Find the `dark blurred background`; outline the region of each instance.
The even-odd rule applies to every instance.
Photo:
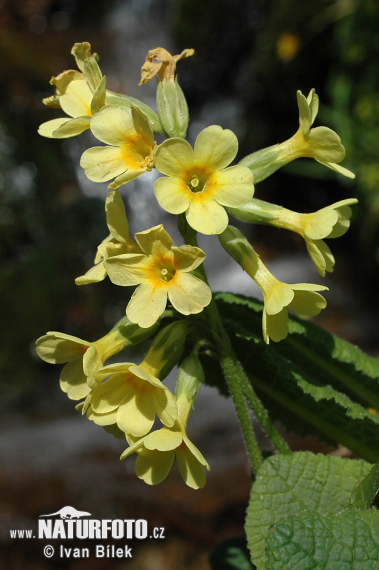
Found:
[[[331,290],[321,324],[376,355],[379,343],[377,294],[379,262],[379,66],[379,6],[376,0],[322,0],[313,3],[300,0],[82,0],[0,0],[0,267],[1,328],[0,351],[1,415],[0,472],[0,533],[4,538],[0,554],[6,568],[88,568],[79,562],[44,560],[41,545],[10,542],[8,529],[34,523],[39,514],[56,510],[66,504],[95,513],[97,517],[150,518],[168,527],[166,544],[146,547],[138,562],[128,562],[125,567],[152,570],[176,568],[208,568],[207,554],[219,539],[242,533],[249,488],[248,468],[233,418],[233,437],[221,428],[214,416],[206,434],[199,423],[194,433],[216,457],[214,473],[205,489],[193,494],[174,473],[160,488],[146,488],[133,474],[133,465],[118,464],[118,453],[125,447],[74,415],[72,403],[58,390],[59,369],[39,361],[34,352],[34,340],[49,330],[57,330],[92,341],[104,335],[125,310],[125,291],[106,282],[79,288],[73,280],[90,266],[97,246],[107,234],[104,217],[106,186],[88,183],[79,169],[81,151],[94,143],[89,133],[64,141],[44,139],[37,134],[38,125],[63,113],[45,108],[41,99],[53,93],[49,77],[76,66],[70,51],[74,42],[89,41],[100,57],[100,66],[110,89],[132,95],[154,105],[155,84],[138,87],[140,69],[148,50],[161,45],[174,53],[193,46],[195,56],[178,64],[178,77],[189,103],[191,122],[189,133],[191,140],[205,125],[218,124],[235,132],[240,140],[239,157],[290,137],[298,127],[297,88],[305,94],[314,86],[322,101],[316,125],[325,124],[338,132],[348,153],[344,165],[357,173],[356,181],[348,180],[307,159],[296,161],[257,186],[255,196],[300,211],[312,211],[347,197],[359,197],[349,234],[330,244],[336,259],[335,273],[326,280]],[[261,226],[249,230],[254,246],[266,260],[303,256],[304,244],[296,236]],[[143,188],[140,178],[133,186],[141,195],[133,208],[129,186],[122,189],[133,232],[160,223],[152,199],[152,184]],[[92,560],[92,568],[103,568],[101,561]],[[309,281],[321,282],[316,271]]]

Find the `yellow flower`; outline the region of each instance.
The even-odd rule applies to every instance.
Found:
[[[186,213],[186,217],[190,226],[197,231],[208,235],[221,233],[226,227],[229,219],[223,206],[240,207],[247,203],[252,197],[254,192],[253,177],[251,172],[247,167],[239,166],[226,167],[235,158],[238,148],[238,140],[231,130],[223,129],[219,126],[210,126],[203,130],[198,136],[193,150],[188,142],[180,138],[172,138],[165,141],[157,148],[155,166],[166,177],[158,178],[155,184],[155,195],[160,205],[168,212],[174,214]]]
[[[228,227],[219,237],[221,243],[228,253],[233,257],[258,285],[263,293],[264,305],[262,322],[263,336],[266,343],[271,339],[277,343],[288,335],[288,320],[287,307],[300,316],[316,316],[326,305],[326,301],[317,291],[327,290],[327,287],[314,284],[301,283],[297,284],[287,284],[280,281],[273,276],[263,263],[260,258],[240,231],[232,226]]]
[[[113,190],[153,168],[154,160],[155,143],[152,129],[146,116],[136,106],[131,106],[130,113],[126,108],[114,105],[110,105],[105,107],[91,119],[91,130],[95,137],[108,145],[90,148],[83,153],[80,163],[89,179],[95,182],[104,182],[116,178],[108,187]]]
[[[97,371],[94,379],[99,383],[91,392],[86,401],[85,408],[90,405],[87,416],[98,425],[104,426],[116,424],[126,434],[136,437],[140,437],[148,433],[152,427],[157,414],[164,425],[172,427],[177,417],[177,406],[173,396],[167,387],[163,385],[161,381],[151,373],[150,368],[142,363],[138,366],[132,363],[112,364]]]
[[[345,150],[337,133],[326,127],[311,128],[318,112],[319,99],[313,88],[306,99],[300,90],[296,92],[299,111],[299,129],[291,138],[284,142],[257,151],[243,158],[238,164],[248,167],[252,171],[255,184],[271,175],[277,170],[294,160],[303,157],[310,157],[331,169],[349,178],[355,178],[355,174],[338,164],[345,158]]]
[[[185,49],[178,55],[172,56],[167,50],[158,47],[152,50],[149,50],[144,64],[141,70],[141,80],[139,85],[143,85],[149,81],[155,76],[158,75],[160,81],[169,80],[174,83],[175,77],[176,65],[179,60],[194,55],[194,49]]]
[[[52,331],[41,337],[36,342],[36,351],[40,358],[48,363],[57,364],[67,363],[62,370],[60,377],[60,386],[63,392],[67,393],[68,397],[73,400],[78,400],[87,396],[91,389],[89,384],[96,370],[102,367],[104,362],[111,356],[120,351],[127,344],[127,339],[116,330],[109,333],[97,341],[91,343],[76,337],[63,333]]]
[[[192,407],[192,400],[188,400],[186,396],[182,395],[177,398],[178,418],[172,428],[164,427],[136,441],[135,438],[127,437],[130,447],[125,450],[121,456],[122,460],[136,451],[138,455],[135,464],[136,475],[146,483],[150,485],[158,484],[166,478],[176,458],[181,476],[187,485],[194,489],[204,488],[206,480],[205,468],[209,470],[209,465],[201,453],[186,435],[186,426],[189,414]]]
[[[129,237],[129,228],[122,199],[117,190],[114,190],[107,195],[105,206],[107,225],[110,232],[109,236],[102,241],[98,248],[95,260],[95,265],[91,268],[83,275],[75,279],[76,284],[79,285],[102,281],[107,275],[106,270],[103,262],[110,257],[126,253],[138,253],[142,252],[135,242]]]
[[[345,157],[345,149],[338,134],[327,127],[321,127],[311,128],[312,125],[317,115],[319,106],[319,99],[313,88],[307,98],[299,91],[297,91],[297,100],[299,111],[299,128],[293,137],[281,145],[282,150],[277,160],[284,158],[288,161],[301,157],[310,157],[331,169],[350,178],[356,177],[352,172],[338,165]]]
[[[199,313],[211,302],[211,292],[207,284],[189,273],[200,265],[204,259],[205,255],[201,249],[187,245],[179,247],[172,247],[172,240],[163,227],[160,225],[134,235],[142,253],[138,254],[125,254],[108,258],[104,263],[110,280],[117,285],[126,286],[139,285],[135,291],[126,309],[127,317],[133,322],[144,328],[153,325],[165,309],[168,299],[176,310],[185,315]]]
[[[56,86],[56,94],[42,101],[48,106],[61,108],[70,118],[64,117],[51,120],[41,124],[38,130],[40,135],[50,138],[66,138],[78,135],[90,127],[91,116],[100,110],[105,104],[106,93],[105,88],[105,79],[102,75],[95,58],[91,53],[91,48],[87,41],[81,44],[75,44],[71,52],[75,58],[80,71],[72,70],[65,71],[56,77],[51,78],[50,83]]]
[[[322,239],[327,238],[336,238],[345,234],[350,226],[350,218],[352,214],[350,205],[357,203],[357,199],[345,199],[321,209],[313,213],[305,214],[292,211],[277,205],[253,198],[249,203],[239,209],[229,208],[230,213],[238,219],[253,223],[262,223],[296,232],[304,238],[308,252],[318,271],[324,277],[326,271],[333,271],[335,260],[328,246]]]
[[[317,291],[327,290],[327,287],[307,283],[293,284],[286,284],[276,279],[264,266],[261,261],[259,271],[252,277],[261,289],[264,297],[264,307],[262,319],[262,327],[264,340],[268,345],[270,337],[275,343],[287,337],[288,333],[288,315],[286,306],[300,316],[314,316],[320,313],[321,310],[326,307],[326,300]]]
[[[349,228],[352,212],[349,206],[357,202],[357,199],[346,199],[309,214],[302,214],[286,210],[283,213],[283,225],[280,227],[285,227],[300,234],[304,238],[308,252],[316,268],[323,277],[326,271],[332,272],[334,267],[335,261],[329,247],[323,240],[325,238],[336,238],[345,234]]]

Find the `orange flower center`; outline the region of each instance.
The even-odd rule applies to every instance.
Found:
[[[198,168],[198,169],[187,172],[185,176],[185,182],[188,188],[192,193],[197,194],[205,191],[211,174],[207,169],[203,168]]]
[[[175,277],[176,271],[173,261],[173,255],[170,251],[167,255],[154,256],[152,259],[146,270],[147,276],[148,279],[154,282],[155,286],[159,286],[165,285],[171,281]]]

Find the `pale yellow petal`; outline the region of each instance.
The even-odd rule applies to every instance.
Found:
[[[127,307],[126,312],[127,316],[131,322],[138,324],[142,328],[148,328],[154,324],[165,310],[167,302],[167,292],[165,288],[157,287],[155,288],[149,283],[144,282],[139,285],[133,294],[131,299]]]
[[[133,169],[129,168],[126,172],[116,177],[113,182],[108,185],[108,188],[112,190],[116,189],[130,181],[133,180],[142,174],[147,170],[144,168]]]
[[[191,453],[196,459],[199,463],[207,468],[207,470],[211,470],[208,463],[202,454],[199,450],[191,441],[187,436],[188,435],[184,435],[183,439],[188,449]]]
[[[293,300],[294,294],[291,285],[279,284],[271,289],[265,296],[264,301],[265,310],[268,315],[274,315],[278,313],[285,307]]]
[[[161,224],[149,229],[135,234],[135,238],[140,247],[145,254],[149,255],[153,254],[153,250],[157,250],[156,246],[160,244],[159,252],[163,254],[170,250],[172,246],[173,242],[171,238],[164,228],[162,224]]]
[[[223,169],[230,164],[237,154],[238,148],[238,141],[236,135],[228,129],[222,129],[222,127],[216,125],[212,125],[200,132],[195,142],[194,151],[195,161],[196,165],[207,167],[212,172]]]
[[[117,425],[123,432],[136,437],[141,437],[147,434],[152,428],[155,418],[155,412],[153,398],[150,393],[142,394],[136,392],[133,397],[122,403],[119,407],[117,415]]]
[[[167,476],[172,466],[175,456],[175,452],[173,451],[166,452],[154,451],[143,451],[137,457],[135,465],[135,471],[138,478],[139,478],[149,485],[155,485],[161,483]]]
[[[176,274],[174,281],[168,289],[168,296],[170,301],[175,309],[185,315],[196,314],[202,311],[210,302],[212,298],[212,294],[208,285],[203,281],[190,274],[180,272]]]
[[[70,121],[71,120],[66,117],[61,117],[63,118],[57,118],[46,122],[40,125],[38,129],[38,133],[42,136],[49,138],[55,138],[53,134],[58,128]],[[70,136],[72,135],[67,135]]]
[[[90,284],[91,283],[99,282],[105,279],[107,274],[103,262],[101,262],[89,269],[84,275],[80,276],[75,279],[75,283],[78,285]]]
[[[268,315],[265,311],[266,317],[266,331],[267,337],[271,339],[275,342],[279,342],[288,336],[288,315],[287,311],[284,307],[281,311],[273,315]],[[265,342],[268,343],[268,341]]]
[[[196,196],[190,203],[186,215],[187,221],[192,228],[201,233],[208,235],[220,234],[225,230],[228,224],[228,216],[223,206],[214,201],[209,199],[205,196],[196,195]]]
[[[162,177],[155,181],[154,191],[157,201],[163,209],[172,214],[179,214],[186,211],[190,202],[189,191],[187,188],[185,183],[180,178]]]
[[[253,175],[250,169],[246,167],[237,165],[215,173],[212,177],[209,183],[214,189],[212,196],[217,202],[224,206],[235,207],[239,207],[243,206],[249,202],[254,195]]]
[[[161,421],[164,425],[168,427],[172,427],[177,419],[178,411],[176,402],[172,394],[168,388],[162,385],[162,389],[156,389],[153,394],[154,402],[155,409],[158,416]]]
[[[67,138],[79,135],[86,130],[89,129],[90,123],[90,118],[86,116],[79,117],[70,119],[56,129],[52,134],[53,138]]]
[[[335,264],[335,260],[333,255],[328,245],[322,240],[310,240],[306,239],[306,244],[307,250],[317,270],[321,276],[325,277],[325,271],[332,272]]]
[[[135,133],[132,119],[128,110],[123,107],[115,105],[107,105],[100,110],[97,114],[92,117],[91,122],[91,130],[95,137],[106,144],[113,145],[122,145],[126,143],[129,137]]]
[[[93,421],[96,425],[103,426],[107,426],[112,425],[116,423],[117,413],[117,408],[111,412],[104,414],[99,414],[93,411],[91,407],[87,410],[86,415],[89,420]]]
[[[305,236],[311,239],[315,240],[322,239],[328,236],[332,231],[334,226],[338,220],[338,213],[334,209],[326,208],[313,214],[309,215],[304,231]]]
[[[59,99],[62,110],[71,117],[91,116],[91,103],[93,94],[87,82],[85,81],[73,81],[69,83],[65,92]]]
[[[85,171],[86,176],[91,180],[95,182],[105,182],[125,172],[127,166],[124,159],[122,151],[119,147],[106,146],[104,147],[93,147],[85,151],[82,155],[80,162],[80,164]]]
[[[188,245],[184,245],[179,247],[172,247],[172,251],[174,254],[174,265],[177,271],[191,271],[195,269],[202,263],[205,258],[205,254],[200,248]]]
[[[318,161],[324,163],[326,162],[337,163],[341,162],[345,157],[345,149],[341,143],[341,139],[334,131],[327,127],[318,127],[310,130],[306,138],[308,144],[311,149],[311,153],[310,155]]]
[[[299,315],[314,316],[319,314],[321,310],[325,308],[327,304],[326,300],[320,294],[310,290],[295,290],[295,295],[293,300],[288,307],[292,310]]]
[[[181,475],[185,483],[191,488],[196,490],[204,487],[206,482],[206,476],[204,468],[186,447],[182,448],[176,450],[176,460]]]
[[[162,428],[158,430],[151,433],[146,437],[144,441],[144,445],[145,449],[153,451],[153,450],[157,450],[163,452],[174,450],[182,444],[183,438],[181,431],[177,431],[166,428]]]
[[[102,414],[111,412],[119,407],[120,403],[132,398],[134,395],[134,388],[126,382],[125,374],[120,373],[112,375],[107,381],[103,382],[93,389],[91,396],[91,406],[94,411]]]
[[[78,400],[84,398],[89,394],[90,388],[87,383],[87,378],[84,373],[81,359],[72,361],[65,365],[60,376],[60,386],[62,391],[66,393],[71,400]]]
[[[194,155],[191,145],[183,139],[174,137],[166,140],[157,149],[155,159],[155,166],[159,172],[168,176],[176,177],[180,176],[188,170],[193,165]]]
[[[307,134],[312,124],[312,120],[311,113],[309,107],[308,101],[299,89],[297,92],[297,100],[299,111],[299,123],[302,130],[304,134]]]
[[[81,360],[84,353],[91,344],[77,337],[63,333],[51,331],[39,338],[36,342],[36,350],[39,357],[47,362],[55,364],[63,363],[78,359]]]
[[[146,141],[149,146],[153,148],[155,143],[154,142],[154,137],[153,132],[147,117],[141,110],[136,107],[137,106],[131,105],[131,113],[132,119],[136,133],[138,133],[142,139]]]
[[[106,270],[111,281],[115,284],[121,286],[131,286],[140,284],[146,277],[146,271],[145,267],[146,261],[146,256],[142,254],[122,254],[124,255],[115,256],[107,259],[104,263]]]
[[[319,160],[316,158],[320,163],[335,171],[336,172],[345,176],[348,178],[353,179],[355,178],[355,174],[351,171],[339,165],[332,162],[328,162]]]

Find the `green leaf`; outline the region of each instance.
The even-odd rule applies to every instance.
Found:
[[[218,544],[210,555],[209,560],[211,570],[254,570],[255,568],[250,561],[249,552],[247,546],[245,537],[238,537],[234,538],[228,539]]]
[[[362,510],[366,510],[370,508],[379,490],[379,463],[376,463],[370,472],[354,491],[351,498],[351,508],[354,508]]]
[[[331,456],[315,455],[309,452],[301,452],[288,455],[277,455],[266,459],[258,473],[251,492],[245,528],[252,560],[259,570],[263,570],[265,566],[265,541],[269,527],[281,519],[308,510],[315,510],[323,515],[336,513],[348,508],[352,491],[369,472],[372,465],[362,460],[350,460]],[[281,567],[293,570],[294,566],[290,565]],[[316,568],[316,566],[305,566],[301,568]]]
[[[272,525],[268,532],[266,554],[267,561],[265,566],[266,570],[303,570],[307,569],[322,570],[371,570],[379,567],[379,512],[373,509],[367,512],[357,511],[349,511],[336,515],[325,515],[315,512],[307,512],[294,516],[287,517]]]
[[[283,342],[266,345],[261,334],[262,304],[253,299],[227,293],[215,294],[218,307],[236,353],[247,373],[255,390],[266,406],[272,418],[280,420],[287,428],[304,436],[310,434],[320,437],[329,444],[342,444],[369,461],[374,462],[379,459],[379,416],[373,408],[379,408],[379,362],[365,354],[356,347],[309,322],[294,317],[290,318],[290,334]],[[213,384],[218,381],[208,367],[206,382]],[[221,383],[220,391],[225,390]]]

